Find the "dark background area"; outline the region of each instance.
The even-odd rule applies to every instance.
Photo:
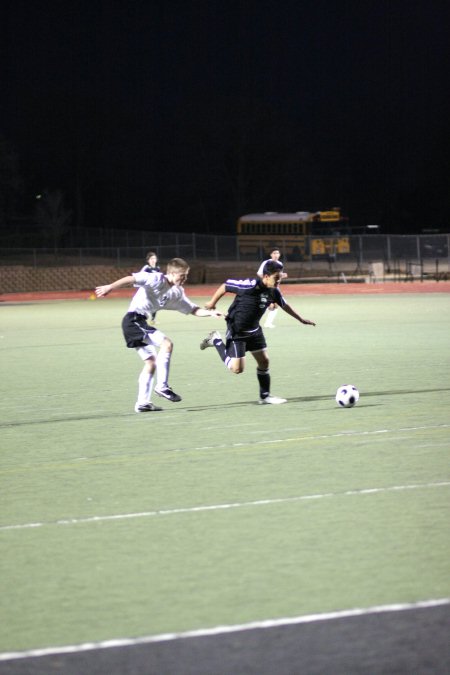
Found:
[[[0,109],[0,222],[3,229],[20,216],[35,217],[38,193],[66,214],[70,227],[84,226],[233,234],[237,217],[247,212],[316,210],[339,206],[355,228],[376,223],[382,233],[411,233],[433,228],[449,232],[450,190],[448,3],[443,1],[401,0],[227,0],[45,1],[8,0],[2,8],[1,43],[3,71]]]

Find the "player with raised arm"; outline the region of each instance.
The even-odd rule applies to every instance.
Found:
[[[279,287],[283,272],[283,266],[281,262],[270,260],[264,266],[262,278],[239,280],[229,279],[219,287],[205,307],[209,309],[215,309],[218,301],[227,293],[234,293],[235,297],[226,315],[227,327],[225,343],[218,331],[212,331],[200,344],[201,350],[214,346],[228,370],[236,374],[243,373],[245,365],[245,355],[248,350],[255,359],[257,364],[256,372],[259,385],[259,404],[285,404],[286,399],[273,396],[270,391],[271,379],[269,369],[269,359],[265,337],[259,322],[270,303],[275,303],[300,323],[315,326],[314,322],[303,318],[288,304],[280,292]]]
[[[154,390],[157,395],[173,402],[181,401],[181,397],[172,390],[168,383],[170,364],[174,344],[163,332],[148,324],[147,319],[156,310],[175,310],[185,314],[191,314],[198,317],[224,316],[213,309],[201,308],[193,303],[185,294],[183,286],[187,279],[189,271],[189,264],[181,258],[173,258],[167,265],[166,274],[155,272],[137,272],[111,283],[96,288],[96,297],[103,297],[116,289],[132,285],[138,288],[132,299],[127,312],[122,321],[122,329],[127,347],[135,349],[144,363],[139,379],[138,396],[134,411],[139,413],[162,410],[151,402],[154,376],[156,370],[157,381]]]

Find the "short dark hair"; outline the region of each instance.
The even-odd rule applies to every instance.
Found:
[[[282,272],[283,268],[283,264],[280,261],[270,260],[265,263],[263,270],[263,275],[269,275],[269,276],[277,272]]]

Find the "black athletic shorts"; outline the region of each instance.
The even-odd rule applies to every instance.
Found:
[[[128,348],[139,348],[148,345],[149,341],[146,339],[148,335],[156,331],[156,329],[147,323],[147,319],[144,315],[133,312],[129,312],[123,317],[122,324],[122,329],[126,344]]]
[[[226,347],[227,355],[233,358],[240,358],[244,357],[247,351],[252,352],[261,351],[266,349],[267,345],[264,334],[260,326],[257,331],[250,333],[234,333],[232,327],[229,323],[228,326],[226,336]]]

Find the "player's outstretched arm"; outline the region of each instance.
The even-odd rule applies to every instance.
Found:
[[[217,318],[223,317],[223,313],[219,312],[214,309],[210,309],[197,307],[192,313],[196,316],[199,317],[212,317],[210,316]]]
[[[96,297],[103,297],[109,294],[112,290],[130,285],[131,285],[135,282],[134,276],[130,275],[118,280],[112,283],[96,287],[95,291]]]
[[[315,326],[316,324],[312,321],[305,319],[298,314],[289,304],[285,304],[282,308],[284,311],[297,320],[302,323],[302,324]]]
[[[217,289],[211,298],[206,304],[205,302],[205,308],[208,309],[215,309],[217,303],[220,299],[226,292],[226,287],[224,282],[218,289]]]

